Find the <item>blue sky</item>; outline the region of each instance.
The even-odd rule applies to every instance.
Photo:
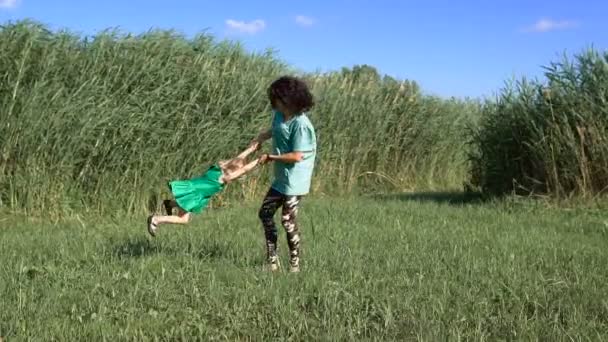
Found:
[[[28,18],[47,23],[52,29],[65,28],[85,34],[93,34],[102,29],[113,27],[136,33],[153,28],[172,28],[189,35],[206,30],[220,38],[239,40],[249,49],[259,51],[269,47],[276,49],[282,59],[303,70],[334,70],[357,64],[369,64],[377,67],[379,71],[403,79],[417,80],[426,92],[444,96],[475,97],[490,96],[502,87],[506,80],[523,76],[542,77],[541,66],[557,60],[564,53],[572,54],[591,46],[601,50],[608,49],[608,20],[603,19],[608,11],[608,0],[582,0],[577,2],[564,0],[456,1],[440,0],[416,1],[362,0],[255,1],[205,0],[122,0],[89,1],[79,0],[0,0],[0,22]]]

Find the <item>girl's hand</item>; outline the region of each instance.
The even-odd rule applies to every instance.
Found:
[[[254,151],[256,151],[260,149],[261,145],[257,139],[253,139],[249,144],[248,148],[254,148]]]

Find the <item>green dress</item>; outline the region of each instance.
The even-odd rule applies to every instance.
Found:
[[[177,180],[169,182],[168,184],[179,207],[187,212],[194,213],[200,213],[208,204],[212,196],[220,192],[224,188],[224,184],[220,182],[222,171],[218,164],[214,164],[204,173],[201,176],[186,180]]]

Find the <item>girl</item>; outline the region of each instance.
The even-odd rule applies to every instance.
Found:
[[[250,146],[257,148],[265,141],[272,138],[272,153],[263,155],[260,159],[262,163],[274,162],[274,180],[264,199],[258,214],[265,232],[267,255],[267,261],[272,272],[279,269],[279,262],[277,252],[277,231],[273,218],[278,208],[282,206],[282,224],[286,232],[290,258],[289,262],[290,272],[298,272],[300,260],[300,238],[299,227],[296,220],[300,199],[309,193],[316,155],[316,139],[315,130],[306,113],[314,104],[313,97],[305,83],[297,78],[284,76],[280,78],[271,84],[268,90],[268,96],[274,112],[271,128],[261,134],[253,140]]]
[[[191,213],[201,213],[206,207],[212,197],[224,189],[225,185],[238,178],[255,168],[260,163],[260,157],[245,165],[245,159],[248,155],[257,150],[257,146],[252,145],[235,158],[228,160],[222,160],[212,166],[201,176],[186,180],[176,180],[168,183],[170,189],[175,199],[162,201],[168,216],[149,216],[147,222],[148,232],[154,237],[160,224],[170,223],[175,224],[187,224],[191,219]],[[178,209],[178,216],[172,216],[173,207]]]

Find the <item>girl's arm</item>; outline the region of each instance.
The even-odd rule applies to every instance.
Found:
[[[259,164],[260,160],[260,158],[259,158],[252,161],[236,171],[225,174],[222,178],[223,182],[226,183],[230,182],[240,177],[253,169]]]
[[[250,146],[238,155],[237,158],[244,159],[250,154],[257,150],[259,146],[260,145],[256,146],[250,143]]]

